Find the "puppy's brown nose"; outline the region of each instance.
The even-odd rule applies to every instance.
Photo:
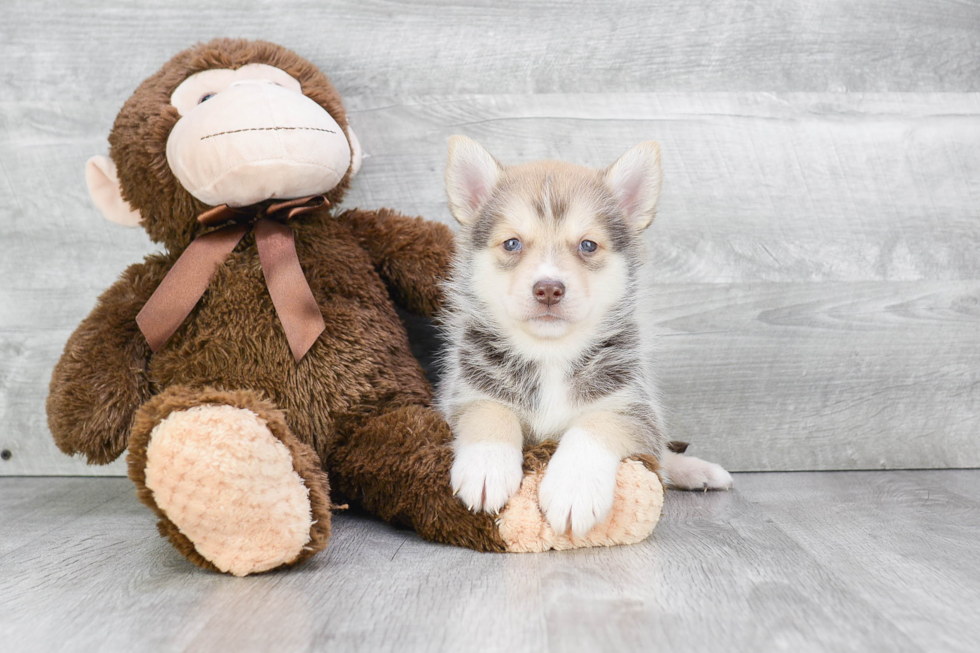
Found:
[[[560,302],[565,293],[565,285],[559,281],[547,279],[534,283],[533,294],[538,302],[550,306]]]

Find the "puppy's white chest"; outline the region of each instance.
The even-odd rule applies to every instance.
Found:
[[[551,438],[556,439],[564,433],[578,416],[579,408],[572,399],[564,368],[548,366],[540,371],[536,408],[527,420],[531,428],[530,438],[536,442]]]

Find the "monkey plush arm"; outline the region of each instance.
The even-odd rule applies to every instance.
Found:
[[[100,297],[95,308],[70,337],[52,376],[47,403],[48,424],[58,447],[67,454],[83,453],[90,464],[108,464],[126,449],[128,435],[135,412],[151,396],[146,370],[151,351],[134,318],[162,279],[168,267],[159,257],[152,257],[147,262],[130,266],[119,280]]]
[[[374,211],[349,210],[344,216],[361,245],[369,253],[377,271],[387,284],[395,301],[410,312],[432,317],[442,305],[441,281],[448,277],[454,249],[454,238],[451,230],[445,225],[419,218],[410,218],[389,209]]]

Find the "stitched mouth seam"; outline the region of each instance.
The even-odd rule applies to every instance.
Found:
[[[200,138],[201,141],[223,135],[233,134],[250,131],[266,131],[289,130],[302,130],[323,132],[332,133],[337,133],[333,130],[322,128],[298,127],[266,127],[262,128],[246,128],[221,132],[205,136]]]

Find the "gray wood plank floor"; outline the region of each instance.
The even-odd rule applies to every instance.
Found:
[[[669,493],[662,522],[650,540],[632,547],[533,555],[489,555],[425,543],[414,535],[362,516],[338,514],[329,550],[299,569],[244,579],[225,577],[193,568],[157,536],[150,512],[138,504],[128,480],[109,478],[0,478],[0,648],[6,651],[252,651],[656,651],[974,651],[980,634],[980,525],[980,470],[738,474],[733,493]]]

